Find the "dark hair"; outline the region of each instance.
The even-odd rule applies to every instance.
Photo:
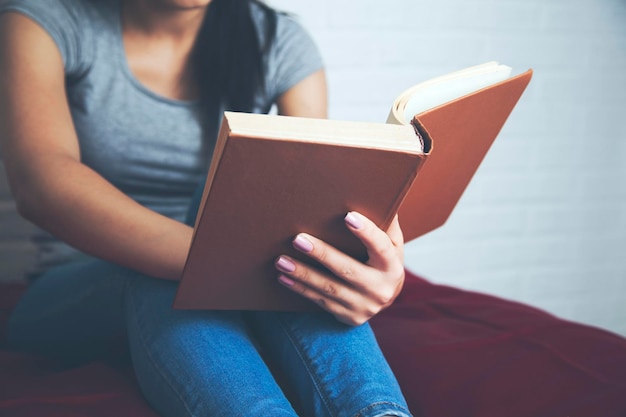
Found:
[[[250,112],[253,108],[255,94],[263,88],[265,76],[264,58],[274,40],[276,32],[276,11],[257,0],[213,0],[209,5],[194,48],[193,57],[197,79],[199,84],[201,100],[208,106],[216,105],[228,110]],[[252,16],[252,3],[257,6],[264,15],[261,38]]]

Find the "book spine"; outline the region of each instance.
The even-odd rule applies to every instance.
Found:
[[[415,116],[410,123],[413,128],[418,139],[422,143],[423,154],[413,156],[418,159],[415,169],[406,181],[402,191],[398,194],[398,198],[395,202],[389,216],[381,227],[381,229],[386,230],[392,222],[395,215],[396,215],[414,183],[421,169],[427,161],[428,157],[431,153],[433,148],[433,143],[430,135],[424,126],[419,121]]]
[[[416,116],[412,119],[411,123],[416,135],[420,141],[423,151],[425,155],[429,155],[432,151],[433,145],[432,139],[426,128],[421,124]]]
[[[409,175],[406,180],[402,189],[399,193],[390,210],[388,216],[380,227],[383,230],[387,230],[391,224],[395,216],[398,212],[400,207],[412,186],[420,170],[426,161],[428,155],[426,153],[419,155],[411,155],[410,157],[415,159],[415,168]]]

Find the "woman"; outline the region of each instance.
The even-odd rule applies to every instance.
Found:
[[[274,103],[280,114],[313,117],[326,117],[326,86],[321,61],[310,39],[293,20],[251,0],[0,0],[0,132],[5,168],[20,214],[48,232],[35,237],[40,250],[39,275],[12,315],[9,325],[9,340],[20,349],[56,355],[71,362],[83,361],[102,351],[110,340],[123,333],[129,340],[134,369],[146,400],[165,416],[259,415],[290,416],[300,414],[322,416],[407,416],[406,404],[366,321],[393,301],[403,284],[402,238],[397,219],[386,233],[356,212],[346,215],[346,226],[367,246],[369,255],[367,264],[359,263],[314,237],[302,234],[293,245],[329,268],[327,274],[277,253],[277,282],[324,307],[330,314],[250,312],[172,311],[171,304],[191,240],[192,229],[182,221],[189,206],[194,211],[193,193],[206,171],[222,109],[267,112]],[[286,382],[277,384],[267,365],[272,362]]]

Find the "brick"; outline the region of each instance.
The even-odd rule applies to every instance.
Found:
[[[589,283],[593,281],[588,279],[588,274],[580,269],[573,271],[566,265],[559,265],[541,266],[531,265],[524,273],[524,284],[520,295],[522,299],[529,300],[534,303],[539,299],[549,300],[552,299],[560,299],[564,297],[576,297],[588,290]]]
[[[532,245],[532,250],[528,251],[527,262],[535,268],[540,267],[574,264],[580,259],[581,254],[582,244],[579,239],[574,239],[569,235],[554,235],[543,237],[534,236],[530,245]]]
[[[622,139],[626,137],[626,123],[617,122],[624,119],[624,108],[621,106],[617,106],[605,102],[601,102],[585,108],[584,118],[579,119],[583,122],[582,127],[581,135],[584,139],[585,148],[588,149],[590,154],[594,153],[607,142],[619,148],[614,150],[617,154],[621,155],[625,161],[626,153],[626,142]],[[626,83],[626,77],[624,77],[622,82]],[[626,63],[623,67],[626,68]]]
[[[533,147],[526,159],[530,164],[532,171],[548,173],[559,172],[569,174],[570,172],[582,169],[587,166],[587,162],[590,156],[589,149],[581,144],[573,143],[565,141],[549,141],[537,147]]]
[[[587,298],[599,298],[607,293],[607,288],[621,288],[625,270],[620,270],[613,267],[584,265],[579,264],[577,269],[573,270],[566,265],[532,266],[523,272],[525,282],[519,297],[532,304],[543,303],[558,300],[573,300]],[[602,281],[597,280],[601,275]]]
[[[619,268],[623,263],[624,254],[626,246],[626,233],[606,236],[599,234],[588,234],[581,246],[581,255],[584,259],[585,265],[601,265],[602,267]],[[626,275],[621,278],[626,280]]]
[[[575,205],[564,205],[552,207],[539,206],[529,208],[527,229],[528,233],[534,236],[549,235],[559,235],[586,236],[585,240],[601,238],[610,240],[622,238],[626,241],[626,228],[622,228],[622,220],[624,205],[615,207],[599,204],[587,205],[583,203]],[[603,248],[603,244],[598,247]]]
[[[626,201],[622,201],[620,204],[616,205],[616,207],[619,211],[620,212],[619,221],[615,223],[617,224],[615,226],[617,230],[621,231],[622,234],[626,229]],[[626,267],[626,262],[625,264],[625,269]]]
[[[444,229],[442,229],[442,233],[453,233],[455,238],[467,239],[473,241],[477,239],[498,238],[502,238],[521,235],[526,225],[526,212],[525,208],[517,206],[508,206],[506,207],[492,207],[488,208],[482,207],[465,208],[461,210],[454,211],[448,220]]]
[[[585,235],[589,236],[593,236],[601,238],[618,239],[622,240],[622,248],[626,248],[626,224],[624,223],[626,210],[626,201],[613,205],[603,205],[596,207],[595,205],[583,206],[582,211],[582,216],[580,232]],[[622,259],[621,254],[615,259]]]
[[[503,269],[484,271],[472,273],[463,276],[463,280],[466,284],[471,282],[471,290],[486,293],[493,295],[510,299],[519,299],[521,285],[523,277],[523,271],[518,267],[513,269]],[[456,285],[464,285],[462,281]]]
[[[538,29],[541,22],[542,6],[531,1],[525,2],[504,2],[492,0],[490,1],[454,2],[452,7],[448,7],[442,25],[444,30],[452,31],[473,32],[477,31],[498,33],[503,31],[510,32],[531,32]]]
[[[348,68],[351,72],[356,68],[370,68],[383,56],[383,52],[387,46],[387,41],[375,32],[361,30],[359,31],[337,32],[330,32],[325,35],[318,36],[319,46],[324,55],[324,61],[329,71]]]
[[[535,250],[534,241],[511,236],[507,237],[503,236],[494,239],[471,242],[471,244],[476,244],[479,250],[476,262],[476,267],[478,271],[487,271],[501,269],[517,269],[524,268],[528,263],[529,256],[532,256]]]
[[[619,191],[626,189],[623,185],[626,180],[626,165],[624,165],[626,154],[626,143],[623,141],[625,137],[610,134],[605,136],[599,135],[593,141],[594,144],[586,147],[587,154],[584,159],[584,163],[580,170],[583,175],[591,174],[601,182],[608,182],[618,187],[617,193],[625,195]],[[600,177],[606,177],[606,179],[600,179]]]
[[[427,278],[435,280],[438,282],[447,282],[454,277],[461,279],[471,271],[476,271],[476,260],[478,255],[476,246],[468,246],[466,240],[445,238],[444,228],[434,231],[405,246],[405,265],[411,270]]]
[[[588,150],[589,138],[584,131],[589,114],[589,110],[575,102],[566,103],[559,100],[555,103],[550,101],[551,97],[545,96],[534,101],[522,99],[507,122],[503,131],[509,133],[509,136],[515,136],[517,140],[524,141],[534,152],[543,152],[544,147],[561,144]],[[543,81],[542,76],[538,75],[534,81]],[[538,82],[535,86],[535,91],[542,88]]]
[[[419,3],[403,0],[387,0],[383,2],[375,0],[343,0],[339,2],[333,2],[329,15],[329,27],[334,28],[343,28],[354,29],[369,28],[370,30],[381,29],[412,28],[425,30],[437,27],[444,16],[443,11],[440,6],[429,3]]]
[[[556,33],[551,35],[539,33],[511,34],[507,32],[498,36],[493,36],[490,52],[500,60],[516,67],[521,66],[535,66],[538,71],[545,70],[551,70],[568,71],[575,62],[577,73],[581,67],[590,68],[592,64],[590,57],[591,45],[590,40],[582,35]]]
[[[568,172],[537,172],[528,175],[525,179],[525,197],[527,202],[546,204],[564,204],[577,202],[580,194],[580,181],[578,177]]]
[[[625,177],[620,174],[619,168],[611,168],[606,174],[602,172],[592,173],[587,173],[581,177],[581,182],[582,194],[586,200],[590,200],[596,202],[601,202],[608,205],[626,202],[626,187],[624,183]]]
[[[609,103],[618,106],[623,104],[626,100],[626,81],[623,74],[609,73],[602,74],[590,74],[586,84],[580,85],[586,97],[594,103]]]
[[[426,271],[431,274],[433,278],[438,280],[446,276],[454,276],[461,280],[468,276],[485,273],[491,271],[518,270],[527,264],[526,257],[531,243],[512,237],[484,238],[465,238],[448,231],[444,231],[445,227],[433,233],[429,242],[420,238],[418,242],[411,243],[411,247],[406,253],[407,265],[411,265],[416,272]],[[416,260],[412,260],[411,256],[417,256]],[[469,285],[473,281],[468,281]]]
[[[583,31],[587,34],[611,34],[616,32],[621,33],[621,29],[626,18],[626,14],[624,4],[618,0],[613,0],[605,1],[601,5],[596,1],[590,0],[578,1],[569,2],[557,1],[546,2],[543,6],[542,30],[556,32],[579,32]]]
[[[594,70],[603,72],[610,71],[618,71],[626,66],[626,38],[623,36],[606,36],[602,37],[595,37],[590,40],[591,49],[590,52],[589,57],[593,65]]]
[[[485,62],[490,60],[488,52],[489,38],[483,34],[463,34],[442,32],[435,35],[427,32],[423,33],[404,33],[394,39],[390,35],[386,46],[382,51],[382,61],[387,65],[412,65],[419,69],[424,66],[430,66],[449,67],[449,69],[440,69],[433,75],[441,75],[453,70]],[[449,65],[453,61],[457,63],[456,68]]]
[[[593,74],[582,71],[575,73],[564,70],[559,74],[555,72],[544,75],[542,82],[543,99],[556,105],[563,103],[584,103],[591,108],[595,105],[604,103],[612,105],[619,105],[626,100],[626,87],[626,82],[623,75],[607,74]]]
[[[575,206],[563,205],[565,206],[547,207],[530,207],[528,214],[527,231],[531,236],[549,235],[561,235],[579,231],[581,227],[583,214],[582,211]]]
[[[383,102],[386,109],[381,116],[380,120],[385,120],[394,98],[390,90],[398,91],[397,89],[389,86],[393,84],[393,82],[384,71],[372,71],[366,70],[356,73],[351,70],[338,70],[328,76],[329,89],[335,88],[331,92],[331,99],[346,105],[350,105],[354,104],[361,105],[381,105]],[[389,97],[385,100],[381,98]]]
[[[526,174],[504,174],[482,175],[482,172],[480,178],[477,174],[472,181],[480,183],[479,193],[477,196],[483,205],[496,204],[518,204],[526,201],[529,193],[528,179]]]

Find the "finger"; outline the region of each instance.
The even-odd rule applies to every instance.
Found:
[[[392,242],[396,247],[400,247],[404,245],[404,240],[403,233],[400,226],[399,221],[398,215],[396,214],[392,222],[387,230],[387,234],[390,238]]]
[[[368,264],[378,269],[388,270],[397,266],[398,249],[389,235],[379,228],[370,220],[359,213],[352,211],[347,214],[345,218],[346,225],[357,238],[359,238],[366,248],[369,257]]]
[[[354,289],[346,286],[340,282],[327,276],[316,269],[294,260],[285,256],[281,256],[276,261],[276,268],[285,273],[279,275],[278,280],[282,285],[315,303],[321,308],[334,315],[337,320],[349,325],[361,325],[375,314],[366,310],[364,315],[353,310],[356,305],[365,304],[363,299],[361,302],[351,301],[359,298]]]
[[[330,277],[317,269],[286,256],[280,256],[275,263],[276,268],[284,274],[279,277],[279,281],[293,290],[309,298],[319,301],[319,299],[330,300],[334,302],[342,304],[345,308],[351,308],[355,303],[356,294],[354,288],[346,286],[346,284]]]
[[[321,294],[313,288],[309,287],[285,274],[280,274],[278,280],[282,285],[308,299],[319,306],[319,307],[333,315],[338,321],[351,326],[361,325],[374,315],[363,314],[353,311],[340,302],[331,297]]]
[[[370,283],[363,281],[367,275],[367,266],[323,241],[305,233],[302,233],[297,235],[293,242],[293,246],[300,251],[307,254],[310,258],[316,261],[325,267],[336,276],[357,288],[366,288]]]
[[[404,263],[404,240],[403,233],[400,226],[399,221],[397,213],[387,231],[387,234],[396,248],[396,250],[400,257],[401,262]]]

